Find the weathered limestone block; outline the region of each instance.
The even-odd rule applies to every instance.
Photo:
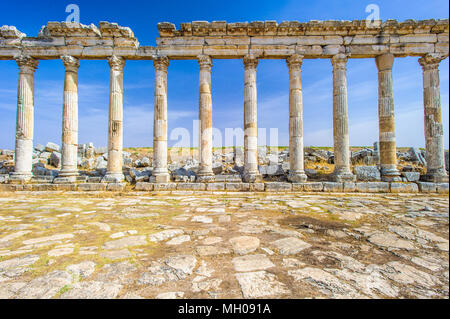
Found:
[[[356,185],[356,190],[357,192],[376,193],[386,193],[390,192],[389,182],[357,182]]]
[[[82,184],[78,184],[77,189],[80,191],[106,191],[107,185],[106,183],[80,183]]]
[[[225,190],[230,191],[249,191],[250,188],[249,183],[225,183]]]
[[[154,186],[154,191],[163,191],[172,190],[176,190],[177,186],[177,184],[175,183],[155,183]]]
[[[417,193],[419,190],[419,188],[417,184],[413,183],[406,183],[392,182],[390,185],[391,192],[394,193]]]
[[[449,183],[437,183],[437,192],[441,194],[448,194],[449,192]]]
[[[178,183],[176,189],[179,190],[187,190],[202,191],[206,190],[206,184],[204,183]]]
[[[425,193],[433,193],[437,192],[437,185],[436,183],[426,182],[417,182],[420,192]]]
[[[154,185],[153,183],[143,182],[138,182],[137,184],[136,182],[135,190],[138,191],[153,191]]]
[[[343,183],[341,182],[323,182],[323,191],[326,192],[342,192],[343,190]]]
[[[225,183],[221,182],[216,182],[212,183],[207,183],[206,186],[206,190],[208,191],[225,190]]]
[[[274,192],[291,191],[292,189],[292,185],[291,183],[273,182],[269,182],[265,183],[265,190],[269,192]]]

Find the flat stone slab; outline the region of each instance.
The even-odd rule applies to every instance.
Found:
[[[385,232],[377,232],[372,235],[368,237],[368,241],[377,246],[382,247],[393,249],[403,249],[410,250],[415,249],[415,248],[414,244],[410,241],[404,240],[400,238],[393,234]]]
[[[158,242],[166,240],[176,236],[181,235],[185,232],[184,231],[180,229],[168,229],[170,230],[165,230],[154,234],[150,234],[148,237],[149,241],[154,242]]]
[[[119,259],[128,258],[132,256],[131,252],[127,249],[119,249],[121,250],[116,250],[106,251],[100,252],[100,256],[108,259],[115,260]]]
[[[275,266],[266,255],[262,254],[257,254],[255,255],[249,255],[237,257],[233,258],[232,261],[235,271],[242,272],[254,271],[259,270],[264,270]]]
[[[285,255],[293,255],[307,248],[311,247],[311,245],[295,237],[290,237],[286,238],[280,239],[272,243],[272,245],[279,249],[280,254]]]
[[[30,239],[23,241],[23,244],[28,245],[36,244],[40,243],[56,241],[73,238],[75,236],[72,234],[58,234],[56,235],[49,236],[43,237]]]
[[[147,243],[146,236],[140,235],[142,236],[132,236],[119,239],[112,241],[107,242],[103,245],[103,249],[110,250],[118,249],[135,246],[146,245]]]
[[[235,253],[238,254],[243,255],[254,251],[258,248],[260,244],[260,240],[258,238],[249,236],[240,236],[238,237],[234,237],[230,239],[230,242]]]
[[[185,242],[187,242],[191,240],[191,239],[189,235],[180,235],[182,236],[175,237],[170,240],[167,242],[165,243],[168,245],[179,245]]]
[[[231,252],[229,249],[221,247],[206,245],[200,245],[202,246],[198,246],[195,248],[198,255],[203,256],[221,255],[226,254],[230,254]]]
[[[329,295],[333,296],[335,298],[341,298],[356,297],[357,294],[355,289],[349,285],[340,280],[333,275],[323,270],[318,268],[307,267],[302,269],[292,270],[287,273],[293,277],[295,281],[306,281],[315,286],[322,292]]]
[[[79,282],[74,284],[70,290],[64,293],[59,297],[62,299],[111,299],[116,298],[122,288],[122,285],[113,283],[108,283],[96,281],[88,281],[84,282]]]
[[[278,297],[290,293],[290,290],[281,282],[277,280],[276,276],[265,271],[258,271],[254,272],[250,272],[240,273],[234,274],[241,288],[244,299],[245,298]]]

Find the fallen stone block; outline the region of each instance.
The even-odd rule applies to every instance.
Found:
[[[381,179],[381,175],[379,170],[377,166],[355,166],[354,169],[354,174],[355,174],[358,181],[380,181]]]
[[[419,181],[420,177],[420,173],[418,172],[401,172],[401,175],[406,178],[407,181],[410,182],[414,182]]]

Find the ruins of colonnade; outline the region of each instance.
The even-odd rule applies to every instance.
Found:
[[[40,60],[61,59],[65,67],[62,148],[62,166],[55,183],[72,182],[77,180],[78,108],[78,69],[83,59],[106,59],[110,66],[110,88],[108,146],[108,166],[103,182],[120,182],[125,178],[122,172],[123,124],[123,74],[126,60],[152,60],[155,68],[153,182],[168,183],[170,179],[167,163],[167,74],[170,60],[195,59],[199,64],[200,166],[196,181],[209,182],[215,181],[212,166],[212,121],[211,74],[214,59],[242,59],[245,72],[244,89],[244,167],[243,180],[250,183],[262,181],[258,170],[257,119],[257,67],[259,59],[285,59],[289,70],[289,151],[290,170],[288,179],[294,183],[304,183],[307,178],[304,171],[301,67],[304,59],[329,58],[333,68],[333,127],[335,167],[332,177],[335,182],[355,181],[350,168],[346,67],[349,58],[372,58],[378,70],[379,152],[382,180],[391,182],[402,181],[397,168],[393,85],[392,70],[395,59],[410,56],[418,57],[418,65],[423,71],[423,93],[427,170],[421,180],[433,182],[448,182],[444,161],[444,146],[439,83],[439,63],[449,55],[449,20],[432,20],[407,20],[401,23],[391,19],[384,22],[346,21],[274,22],[227,23],[222,21],[182,23],[179,30],[172,23],[158,23],[159,36],[156,47],[140,45],[130,28],[107,22],[86,26],[78,23],[50,22],[41,29],[37,37],[28,37],[14,27],[4,26],[0,28],[0,60],[16,60],[19,70],[15,159],[15,168],[10,177],[10,182],[26,182],[32,178],[34,75]]]

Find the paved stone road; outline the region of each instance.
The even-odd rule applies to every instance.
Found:
[[[449,202],[446,196],[350,194],[254,194],[250,193],[198,194],[183,192],[153,196],[147,193],[41,193],[22,193],[0,193],[0,298],[301,298],[448,298],[449,294]]]

